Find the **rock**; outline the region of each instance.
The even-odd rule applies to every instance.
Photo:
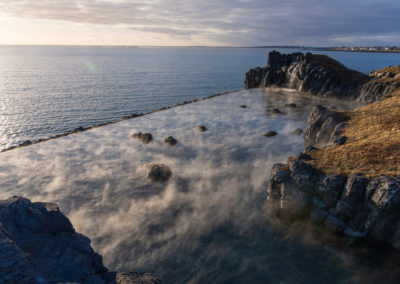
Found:
[[[247,105],[241,105],[240,108],[247,108]]]
[[[0,283],[30,283],[34,284],[47,283],[86,283],[90,284],[113,283],[161,283],[157,278],[149,274],[140,274],[133,272],[127,274],[108,271],[103,265],[101,256],[94,251],[90,244],[90,239],[83,235],[76,232],[69,220],[54,203],[32,202],[26,198],[15,196],[9,199],[0,201]],[[127,282],[129,277],[122,277],[117,275],[132,275],[131,282]]]
[[[293,132],[293,134],[301,135],[303,132],[303,130],[299,128],[297,130],[296,128]]]
[[[39,283],[38,279],[42,278],[51,281],[62,279],[72,282],[82,282],[94,275],[103,273],[108,270],[103,266],[101,256],[94,252],[90,245],[90,239],[76,232],[67,217],[61,213],[56,204],[38,202],[33,204],[27,199],[16,196],[7,200],[0,201],[0,265],[2,269],[0,276],[0,283],[9,279],[22,283],[27,279],[32,278],[32,283]]]
[[[18,146],[24,147],[22,146],[27,146],[32,144],[32,141],[31,140],[27,140],[23,142]]]
[[[161,284],[161,280],[151,274],[140,274],[136,272],[130,272],[128,273],[117,273],[116,278],[116,284]]]
[[[151,133],[145,133],[139,132],[132,135],[133,138],[138,140],[144,143],[145,144],[146,144],[150,143],[153,139],[153,138]]]
[[[330,96],[342,98],[343,97],[355,99],[360,95],[363,85],[372,79],[364,74],[347,68],[343,65],[335,60],[325,55],[314,55],[310,53],[304,54],[300,53],[284,54],[275,51],[269,52],[267,66],[263,68],[258,67],[250,70],[246,73],[244,84],[246,89],[258,87],[279,86],[292,88],[315,95],[327,97]]]
[[[167,165],[161,164],[160,164],[151,163],[144,166],[148,169],[148,172],[147,177],[152,181],[158,183],[162,183],[168,181],[172,175],[172,171],[170,169]]]
[[[164,143],[170,146],[172,146],[176,145],[178,141],[172,136],[170,136],[164,139]]]
[[[290,104],[285,104],[285,107],[294,108],[298,106],[294,103],[288,103]]]
[[[269,137],[273,137],[277,135],[278,135],[278,133],[274,131],[268,131],[264,133],[263,136]]]
[[[200,132],[204,132],[208,129],[205,127],[206,126],[201,125],[197,126],[197,128]]]
[[[304,135],[306,147],[311,146],[322,148],[327,147],[333,145],[337,145],[342,144],[346,141],[344,138],[340,138],[342,130],[344,127],[344,122],[350,119],[343,113],[329,110],[324,107],[320,105],[316,105],[313,109],[308,119],[308,125]]]
[[[282,114],[282,113],[279,109],[275,108],[274,109],[273,108],[271,112],[274,114]]]

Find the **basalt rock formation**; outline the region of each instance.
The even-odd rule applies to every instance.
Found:
[[[354,237],[361,238],[389,245],[400,251],[400,177],[379,176],[369,180],[359,173],[348,177],[337,174],[323,174],[307,163],[308,155],[303,154],[289,159],[287,164],[275,164],[273,167],[268,188],[268,214],[272,216],[289,219],[308,218],[318,225],[323,227],[335,233],[344,234]]]
[[[245,78],[244,84],[246,89],[260,87],[277,86],[291,88],[317,96],[356,99],[364,103],[370,103],[381,99],[385,94],[389,94],[394,90],[400,86],[400,80],[382,80],[382,76],[390,76],[390,72],[371,72],[370,76],[353,70],[349,69],[337,61],[325,55],[316,55],[309,53],[304,54],[302,53],[282,54],[275,51],[269,52],[267,66],[263,68],[258,67],[247,72]]]
[[[89,238],[76,232],[68,218],[60,211],[58,206],[54,203],[32,202],[25,198],[15,196],[9,199],[0,201],[0,283],[100,283],[131,283],[160,283],[157,277],[135,273],[135,277],[127,278],[124,273],[110,272],[103,264],[101,256],[95,252],[91,246]]]
[[[310,220],[317,225],[333,232],[384,244],[400,250],[400,175],[376,175],[367,177],[360,173],[341,174],[338,167],[334,172],[327,173],[314,166],[315,159],[323,159],[318,154],[323,151],[339,147],[345,147],[349,142],[341,133],[348,123],[355,123],[347,115],[354,115],[354,111],[347,113],[329,110],[317,104],[312,111],[308,120],[308,126],[304,134],[306,145],[305,153],[289,158],[286,164],[275,164],[272,169],[267,191],[268,215],[291,221],[300,220]],[[394,108],[392,101],[397,101],[395,96],[362,108],[366,116],[374,115],[380,111],[380,107],[389,105]],[[397,119],[386,121],[391,132],[395,131],[399,125]],[[400,161],[398,154],[394,154],[393,159]],[[374,157],[372,152],[362,154]],[[376,151],[380,151],[382,147],[377,146]],[[341,160],[342,164],[350,161]],[[371,139],[370,144],[376,142]],[[363,136],[368,136],[366,131]],[[328,163],[332,163],[331,159]]]

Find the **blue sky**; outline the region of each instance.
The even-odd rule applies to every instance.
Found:
[[[279,0],[216,0],[212,1],[186,0],[14,0],[0,0],[0,44],[94,44],[117,45],[212,45],[235,46],[272,45],[302,45],[325,46],[354,45],[400,45],[400,0],[384,0],[378,1],[362,0]]]

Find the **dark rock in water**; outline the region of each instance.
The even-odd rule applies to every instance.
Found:
[[[150,133],[146,133],[138,132],[140,133],[136,133],[132,135],[132,137],[146,144],[150,143],[153,139],[152,134]]]
[[[343,113],[335,111],[330,110],[320,105],[316,105],[313,109],[308,119],[308,125],[304,135],[306,147],[311,146],[322,148],[333,145],[340,145],[344,143],[347,138],[342,138],[341,133],[345,125],[345,123],[349,118]]]
[[[170,136],[164,139],[164,143],[170,146],[172,146],[176,145],[178,141],[172,136]]]
[[[264,133],[263,136],[269,137],[273,137],[277,135],[278,133],[274,131],[268,131]]]
[[[202,132],[204,132],[208,129],[204,126],[202,125],[198,125],[200,126],[197,126],[197,129]]]
[[[161,284],[161,280],[151,274],[140,274],[136,272],[132,272],[128,273],[118,273],[116,276],[116,283],[119,284]]]
[[[247,105],[241,105],[240,108],[247,108]]]
[[[296,128],[293,132],[294,134],[301,135],[303,132],[303,130],[299,128],[297,130]]]
[[[32,144],[32,141],[31,140],[27,140],[23,142],[18,146],[24,147],[22,146],[27,146]]]
[[[90,239],[83,235],[76,232],[67,217],[61,212],[56,204],[39,202],[33,203],[25,198],[15,196],[7,200],[0,201],[0,283],[30,283],[34,284],[45,283],[127,283],[161,283],[156,277],[148,274],[141,275],[135,272],[123,273],[110,272],[103,265],[101,256],[94,251],[90,244]],[[123,275],[135,275],[135,277],[127,278]]]
[[[294,103],[288,103],[290,104],[285,104],[285,108],[286,107],[294,108],[298,106]]]
[[[279,109],[275,108],[270,111],[274,114],[282,114],[282,113]]]
[[[370,76],[348,68],[335,60],[325,55],[316,55],[309,53],[305,54],[301,53],[283,54],[275,51],[269,52],[267,66],[263,68],[258,67],[250,70],[246,73],[244,84],[246,89],[260,87],[279,86],[291,88],[317,96],[356,99],[364,103],[370,103],[379,100],[388,94],[400,87],[400,80],[387,80],[387,78],[392,78],[390,74],[382,74],[375,72],[371,72]]]
[[[151,181],[159,183],[165,182],[169,180],[172,175],[172,172],[169,167],[163,164],[159,164],[151,163],[145,166],[148,170],[148,172],[147,176]]]

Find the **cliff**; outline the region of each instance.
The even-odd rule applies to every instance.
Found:
[[[258,67],[247,72],[245,78],[244,84],[246,89],[260,87],[277,86],[291,88],[317,96],[356,99],[364,103],[370,103],[381,99],[386,95],[392,92],[400,86],[400,78],[394,79],[399,72],[393,72],[388,70],[371,72],[370,76],[353,70],[349,69],[337,61],[325,55],[316,55],[309,53],[304,54],[300,53],[284,54],[275,51],[269,52],[267,66],[263,68]]]
[[[333,232],[384,244],[400,250],[400,90],[390,94],[390,97],[366,106],[347,112],[332,111],[320,106],[315,106],[309,117],[305,137],[306,146],[305,153],[289,158],[287,164],[277,164],[273,166],[267,193],[269,215],[290,220],[309,219],[316,224]]]
[[[90,244],[90,239],[83,235],[76,232],[67,217],[61,212],[56,204],[39,202],[33,203],[25,198],[15,196],[7,200],[0,201],[0,283],[67,283],[71,282],[78,283],[107,283],[126,284],[141,283],[146,284],[161,283],[157,278],[149,274],[142,275],[136,272],[120,273],[109,271],[103,264],[101,256],[94,251]]]

